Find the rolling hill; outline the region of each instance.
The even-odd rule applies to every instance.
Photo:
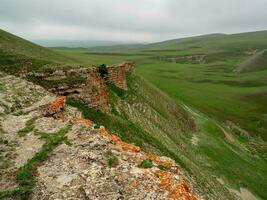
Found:
[[[30,71],[32,70],[36,71],[49,70],[55,65],[64,65],[69,64],[71,65],[76,62],[72,59],[48,49],[16,36],[10,33],[4,31],[0,29],[0,64],[1,70],[12,73],[20,74],[21,72],[26,70]]]
[[[264,188],[267,182],[256,177],[255,171],[263,170],[261,174],[266,173],[267,144],[267,95],[267,73],[264,55],[249,64],[253,69],[245,73],[239,73],[236,69],[242,64],[260,52],[267,48],[267,31],[252,32],[228,35],[222,34],[208,35],[201,37],[186,38],[145,45],[134,49],[127,48],[91,49],[79,51],[68,49],[62,49],[57,52],[77,58],[82,62],[111,64],[123,60],[131,60],[136,62],[137,68],[137,74],[168,95],[179,105],[184,105],[197,121],[198,132],[183,141],[198,141],[196,146],[189,146],[193,153],[190,157],[195,164],[200,167],[199,172],[208,169],[208,176],[214,176],[229,188],[235,188],[241,192],[243,186],[258,197],[265,199],[266,195],[263,191],[259,191],[260,186]]]
[[[197,192],[207,199],[265,199],[267,195],[266,191],[267,179],[267,123],[266,112],[267,71],[263,68],[245,73],[235,72],[238,65],[267,47],[267,31],[228,35],[216,34],[144,45],[132,48],[117,47],[106,49],[79,49],[63,48],[50,50],[27,44],[32,49],[42,48],[45,53],[39,57],[48,63],[35,68],[31,67],[27,70],[48,69],[43,67],[66,58],[66,66],[69,60],[77,65],[106,64],[112,64],[126,60],[136,61],[136,75],[128,77],[129,90],[125,91],[109,86],[112,112],[107,114],[96,111],[87,107],[83,103],[68,99],[67,104],[81,112],[84,118],[91,119],[96,123],[105,126],[110,132],[115,133],[128,143],[134,143],[146,151],[170,157],[178,163],[182,172]],[[2,60],[0,70],[17,75],[17,71],[21,69],[21,60],[13,60],[10,64],[4,56]],[[32,50],[27,51],[27,47],[21,44],[22,53],[18,48],[11,56],[30,56]],[[5,41],[5,46],[14,46]],[[252,68],[257,69],[258,62],[252,62],[257,66]],[[34,60],[39,56],[35,53]],[[60,55],[57,59],[51,57]],[[30,63],[25,62],[26,67]]]
[[[18,55],[16,54],[22,55],[26,57],[40,59],[62,62],[68,58],[49,50],[41,46],[35,44],[31,42],[19,37],[0,29],[0,49],[2,53],[13,55]]]

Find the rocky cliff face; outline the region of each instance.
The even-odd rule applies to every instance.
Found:
[[[185,199],[190,200],[201,199],[193,190],[189,182],[185,180],[183,174],[176,163],[169,158],[143,152],[139,147],[124,142],[118,137],[108,132],[104,127],[94,128],[93,122],[82,118],[80,112],[74,108],[65,105],[65,97],[57,97],[40,87],[16,77],[0,74],[1,86],[0,112],[1,156],[0,165],[3,173],[0,177],[0,199],[18,199],[22,197],[36,200],[43,199],[105,199],[109,200],[118,199]]]
[[[106,86],[104,78],[102,78],[97,67],[90,67],[88,68],[84,68],[65,70],[59,70],[52,73],[31,73],[30,76],[36,78],[39,83],[50,91],[57,94],[62,95],[70,96],[84,103],[90,107],[101,110],[103,112],[109,112],[109,97],[108,90]],[[135,65],[129,62],[107,67],[108,71],[108,75],[107,80],[118,87],[126,90],[127,88],[126,73],[134,73]]]

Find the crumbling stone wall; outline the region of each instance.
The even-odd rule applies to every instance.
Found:
[[[123,63],[117,66],[121,67],[119,66],[124,66],[125,67],[125,71],[131,73],[131,74],[135,73],[135,63],[133,62],[127,62]]]
[[[109,95],[107,87],[105,83],[105,79],[100,75],[98,68],[94,67],[89,67],[87,68],[81,68],[65,70],[58,70],[52,73],[46,72],[28,74],[35,77],[39,84],[46,88],[50,91],[59,95],[67,96],[71,96],[75,99],[80,101],[92,108],[100,110],[103,112],[109,112]],[[126,72],[134,73],[134,63],[124,63],[122,64],[108,67],[108,81],[123,89],[127,89]]]
[[[59,95],[69,96],[84,103],[90,107],[100,110],[103,112],[109,112],[109,99],[108,90],[105,84],[104,80],[100,75],[97,68],[93,67],[87,68],[72,69],[65,71],[59,70],[52,73],[37,73],[31,74],[38,78],[40,84],[46,88],[50,91]]]
[[[102,111],[103,112],[108,112],[109,110],[109,97],[108,90],[105,83],[103,78],[100,75],[97,68],[89,68],[85,69],[87,73],[87,78],[85,84],[82,85],[81,90],[79,94],[72,94],[73,97],[83,102],[89,106],[90,107],[98,109]]]
[[[126,90],[128,89],[127,85],[126,74],[127,72],[132,73],[134,73],[135,68],[134,63],[130,62],[126,62],[118,65],[110,66],[106,69],[108,69],[108,81],[109,81],[118,87]]]
[[[106,69],[108,69],[108,81],[112,83],[118,87],[126,90],[127,88],[126,76],[125,67],[123,66],[119,67],[115,66],[110,66]]]

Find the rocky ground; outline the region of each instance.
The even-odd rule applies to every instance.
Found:
[[[185,181],[178,165],[169,158],[143,152],[139,147],[125,143],[120,138],[111,134],[103,127],[94,126],[93,122],[82,118],[79,111],[71,107],[65,106],[64,101],[46,91],[40,87],[21,79],[1,73],[0,78],[0,163],[0,199],[2,191],[17,190],[24,183],[17,173],[24,169],[30,169],[35,181],[32,187],[32,193],[28,194],[27,198],[36,200],[43,199],[100,199],[128,199],[203,199],[194,193],[189,183]],[[18,196],[2,195],[2,198],[11,199],[18,199]],[[38,160],[42,152],[49,152],[44,159]]]

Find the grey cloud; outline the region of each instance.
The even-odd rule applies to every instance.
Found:
[[[192,35],[202,34],[216,32],[233,32],[250,31],[262,29],[267,29],[267,5],[266,0],[164,0],[48,0],[44,1],[40,0],[1,0],[0,13],[0,27],[30,39],[52,39],[67,38],[107,40],[140,41],[153,41]]]

